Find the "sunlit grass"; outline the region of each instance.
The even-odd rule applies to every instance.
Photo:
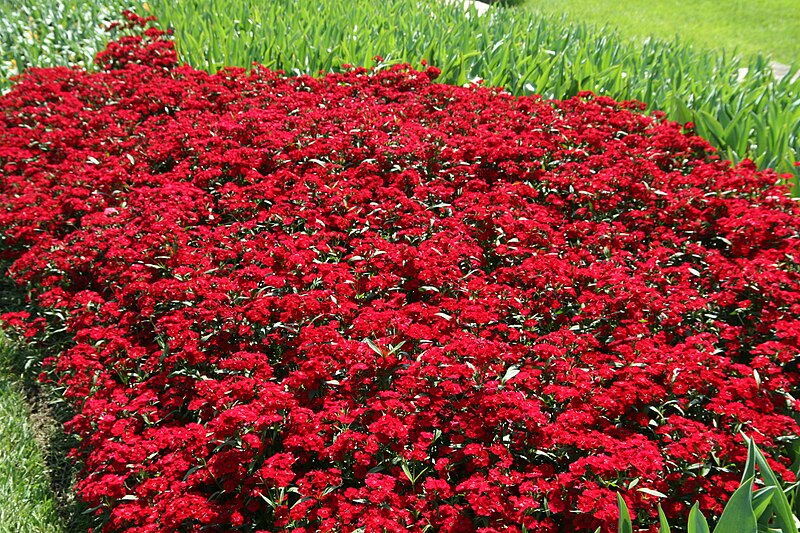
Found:
[[[678,38],[682,42],[705,48],[736,50],[747,58],[762,54],[776,61],[789,64],[800,60],[800,2],[796,0],[626,0],[619,2],[610,2],[606,0],[560,0],[556,2],[545,0],[526,0],[526,5],[551,15],[567,14],[570,21],[612,26],[626,36],[641,38],[652,36],[668,39]]]
[[[6,366],[9,352],[14,349],[5,337],[0,334],[0,533],[57,533],[62,531],[55,500],[50,487],[50,479],[45,458],[35,438],[36,433],[19,379]]]

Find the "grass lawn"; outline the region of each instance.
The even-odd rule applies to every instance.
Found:
[[[555,2],[544,0],[527,0],[527,5],[548,14],[567,14],[570,19],[598,25],[609,25],[618,28],[621,34],[631,37],[642,37],[653,36],[670,39],[678,36],[680,41],[702,47],[735,50],[747,57],[763,54],[778,62],[787,63],[800,63],[800,2],[793,0],[627,0],[621,2],[610,2],[606,0],[562,0]]]
[[[45,467],[45,460],[34,438],[34,430],[30,417],[30,413],[17,380],[0,367],[0,444],[0,533],[55,533],[59,531],[55,499],[50,489],[50,478]],[[4,336],[0,336],[0,351],[4,352],[0,357],[4,357],[11,348]]]

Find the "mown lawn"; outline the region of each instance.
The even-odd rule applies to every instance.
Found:
[[[568,18],[593,24],[615,26],[623,34],[630,37],[642,37],[653,36],[669,39],[677,37],[680,41],[702,47],[718,49],[735,50],[747,57],[763,54],[783,63],[800,62],[800,2],[793,0],[628,0],[619,3],[602,0],[562,0],[555,2],[544,0],[527,0],[527,6],[549,14],[566,14]]]
[[[35,440],[33,423],[18,380],[8,370],[0,368],[0,533],[47,533],[60,531],[55,501],[50,488],[50,479],[45,466],[45,459]],[[5,363],[9,350],[13,349],[6,338],[0,334],[0,364]]]

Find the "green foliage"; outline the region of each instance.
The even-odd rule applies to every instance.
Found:
[[[95,53],[104,47],[110,36],[106,29],[112,21],[119,20],[121,11],[131,7],[141,12],[141,4],[133,0],[3,0],[0,4],[0,90],[9,86],[11,77],[32,66],[41,67],[60,65],[70,65],[91,66]]]
[[[56,511],[56,503],[50,488],[50,480],[44,458],[34,439],[34,429],[19,383],[5,366],[13,348],[5,337],[0,334],[0,396],[0,489],[0,533],[54,533],[62,531]]]
[[[679,35],[684,42],[706,48],[736,50],[749,58],[761,54],[784,63],[800,60],[800,41],[796,37],[800,32],[800,3],[794,0],[625,0],[624,4],[605,0],[525,0],[526,6],[551,15],[565,15],[569,21],[581,21],[600,26],[608,24],[626,36],[639,39],[651,36],[666,39]]]
[[[751,439],[746,439],[748,446],[748,454],[740,486],[731,497],[718,521],[712,533],[798,533],[798,520],[786,494],[788,490],[796,501],[798,494],[798,486],[784,488],[761,452]],[[696,502],[688,515],[687,533],[711,533],[710,527]],[[624,500],[618,495],[619,518],[618,532],[623,533],[632,531],[632,523],[629,510]],[[659,505],[660,533],[670,533],[670,527],[666,517]],[[757,465],[764,488],[753,491]]]
[[[618,523],[618,533],[632,533],[632,521],[626,504],[621,496],[617,493],[617,499],[619,510],[620,515]]]
[[[709,527],[704,515],[700,512],[698,503],[695,503],[690,510],[687,527],[688,533],[710,533]],[[743,530],[741,533],[745,533]]]
[[[715,533],[734,533],[757,532],[757,518],[753,506],[753,477],[750,477],[741,484],[731,497],[715,529]]]
[[[671,529],[665,514],[660,504],[658,505],[659,525],[659,533],[671,533]]]

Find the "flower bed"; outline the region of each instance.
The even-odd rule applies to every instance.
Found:
[[[438,70],[397,66],[372,72],[357,67],[319,79],[231,68],[213,76],[176,63],[172,44],[151,28],[144,37],[125,37],[98,55],[98,73],[60,68],[33,70],[1,99],[0,139],[2,252],[14,277],[31,291],[30,310],[3,315],[7,324],[32,338],[54,339],[64,327],[70,339],[58,356],[44,363],[77,413],[67,427],[82,439],[75,455],[86,467],[76,490],[94,509],[104,531],[533,531],[575,531],[616,524],[616,491],[651,524],[657,500],[675,518],[696,498],[705,512],[717,513],[736,485],[745,453],[738,432],[751,434],[787,481],[794,478],[784,445],[795,433],[800,282],[800,215],[773,172],[719,162],[708,144],[676,124],[640,114],[641,106],[586,94],[560,103],[512,96],[498,89],[432,84]]]

